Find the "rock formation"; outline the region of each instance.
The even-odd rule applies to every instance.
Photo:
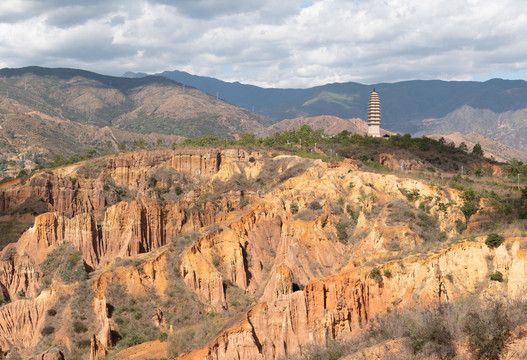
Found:
[[[479,242],[457,245],[425,259],[407,260],[401,263],[391,262],[384,265],[381,270],[390,269],[390,277],[382,276],[380,281],[372,278],[368,272],[363,270],[344,270],[337,275],[311,281],[304,290],[278,297],[273,301],[263,303],[251,309],[244,320],[224,332],[207,347],[182,355],[177,359],[277,359],[296,352],[310,343],[324,344],[328,340],[337,338],[356,331],[367,323],[368,319],[385,312],[396,303],[400,309],[419,302],[445,301],[474,292],[478,287],[485,286],[484,293],[495,293],[494,284],[488,281],[488,266],[505,272],[507,278],[516,280],[500,286],[499,291],[513,299],[524,299],[525,293],[520,291],[518,280],[526,274],[525,251],[517,249],[523,239],[508,239],[512,250],[506,251],[506,245],[494,250]],[[489,264],[489,254],[494,254],[494,260]],[[450,275],[453,279],[447,281],[446,274]],[[279,286],[276,291],[281,291]]]
[[[10,354],[12,348],[16,349],[20,355],[25,356],[29,354],[39,341],[41,336],[40,330],[43,326],[46,312],[56,300],[53,293],[48,291],[43,293],[38,297],[31,300],[18,300],[0,307],[0,352],[6,355]]]
[[[402,310],[420,304],[452,300],[475,292],[483,299],[494,297],[524,300],[527,269],[526,237],[510,237],[496,249],[485,246],[483,236],[466,239],[457,234],[456,221],[464,221],[462,191],[394,174],[361,171],[356,161],[328,163],[286,155],[277,156],[234,150],[177,149],[126,154],[105,159],[98,177],[82,177],[82,167],[93,163],[79,164],[35,175],[24,184],[18,183],[0,187],[3,209],[14,209],[36,193],[52,211],[36,216],[33,226],[0,253],[0,286],[5,302],[0,308],[0,348],[4,355],[47,357],[57,353],[48,348],[94,360],[106,355],[141,359],[158,353],[165,357],[170,346],[180,346],[181,359],[277,359],[297,353],[306,346],[354,335],[374,317],[395,308]],[[166,198],[148,183],[151,177],[168,168],[186,176],[189,184],[184,194],[175,195],[173,182],[159,176],[160,186],[173,188]],[[488,224],[492,208],[483,200],[477,205],[486,210],[469,219],[468,233]],[[52,272],[44,266],[50,257],[57,256],[57,249],[68,249]],[[79,259],[83,276],[69,280],[63,273],[73,271],[72,259]],[[130,195],[120,202],[114,189],[105,190],[105,185],[126,187]],[[507,282],[489,281],[489,273],[500,270]],[[129,323],[145,326],[144,335],[136,333]],[[393,157],[386,156],[386,164],[399,165]],[[422,250],[429,243],[433,251]],[[447,243],[462,238],[463,243]]]

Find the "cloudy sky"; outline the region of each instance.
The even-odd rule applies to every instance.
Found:
[[[0,5],[0,67],[19,67],[31,65],[80,68],[110,75],[120,75],[127,71],[153,73],[168,70],[180,70],[195,74],[269,87],[309,87],[332,82],[354,81],[369,84],[413,79],[484,80],[495,77],[511,79],[527,79],[527,2],[523,0],[249,0],[134,0],[1,0]]]

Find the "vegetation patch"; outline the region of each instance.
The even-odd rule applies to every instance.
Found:
[[[370,271],[370,275],[369,276],[379,284],[382,284],[383,280],[381,272],[382,271],[378,268],[376,267]]]
[[[31,222],[20,221],[15,219],[10,219],[8,220],[0,220],[0,234],[2,234],[0,237],[0,251],[9,244],[17,241],[23,233],[34,224]]]
[[[42,288],[48,288],[51,282],[55,279],[70,283],[72,282],[83,281],[87,279],[87,271],[81,253],[68,243],[62,243],[61,245],[50,252],[40,267],[43,273],[41,284]]]
[[[458,339],[468,339],[470,358],[496,360],[501,359],[512,337],[513,330],[527,323],[527,308],[525,302],[503,303],[499,302],[481,303],[477,298],[463,298],[450,303],[436,303],[429,306],[391,312],[370,320],[367,332],[354,336],[345,340],[331,340],[325,345],[311,345],[301,350],[300,354],[287,357],[287,359],[297,360],[339,359],[347,356],[351,358],[358,354],[363,354],[357,357],[363,358],[368,348],[373,348],[392,340],[403,340],[403,348],[396,347],[392,350],[389,346],[384,347],[383,359],[453,359],[460,355],[456,343]],[[521,354],[515,354],[522,358],[526,355],[525,351]]]
[[[504,237],[496,233],[489,233],[485,241],[485,243],[488,247],[495,248],[499,247],[503,242],[504,241]]]
[[[503,275],[500,271],[496,271],[490,275],[490,280],[501,282],[503,281]]]

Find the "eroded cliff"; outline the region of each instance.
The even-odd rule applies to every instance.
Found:
[[[3,210],[15,208],[31,197],[42,199],[50,211],[35,217],[34,226],[0,253],[0,285],[6,304],[0,307],[1,320],[0,347],[5,354],[40,354],[55,346],[68,356],[96,359],[135,346],[158,350],[163,354],[189,359],[276,359],[296,353],[310,344],[321,344],[356,333],[378,314],[437,301],[449,301],[475,292],[482,298],[524,299],[526,262],[524,233],[508,239],[496,249],[484,245],[484,237],[467,237],[490,223],[494,209],[487,198],[473,200],[472,206],[482,209],[478,217],[467,215],[467,192],[416,176],[366,171],[355,161],[331,163],[284,155],[275,155],[237,150],[183,149],[124,154],[35,175],[29,181],[0,188]],[[500,270],[507,282],[489,281],[489,274]],[[460,236],[460,224],[469,226]],[[25,321],[21,313],[33,314]]]

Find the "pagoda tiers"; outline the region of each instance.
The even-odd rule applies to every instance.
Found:
[[[378,94],[374,89],[370,95],[369,101],[368,116],[368,135],[374,137],[381,137],[380,132],[380,122],[381,118],[380,107],[380,103]]]

